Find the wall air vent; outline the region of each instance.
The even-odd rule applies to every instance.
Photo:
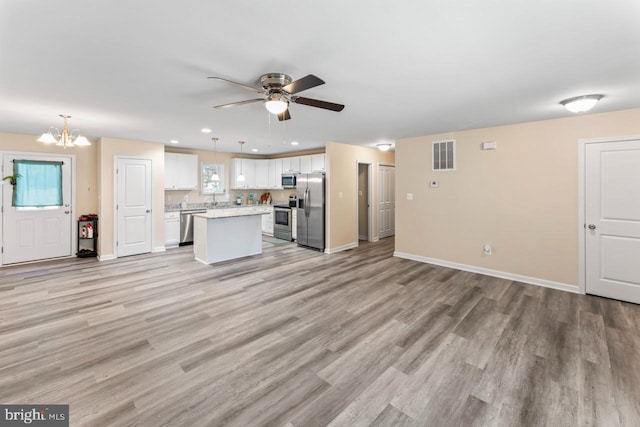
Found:
[[[433,141],[433,151],[432,149],[433,157],[433,171],[455,170],[455,140],[446,140],[442,141]]]

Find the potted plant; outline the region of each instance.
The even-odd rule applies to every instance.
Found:
[[[17,173],[15,173],[12,175],[7,176],[2,179],[4,181],[9,180],[9,183],[12,185],[16,185],[16,183],[17,179],[22,177],[23,176]]]

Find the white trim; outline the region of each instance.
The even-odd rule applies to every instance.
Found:
[[[116,259],[116,258],[115,254],[109,254],[107,255],[98,255],[98,261],[107,261]]]
[[[358,241],[362,240],[373,241],[374,231],[374,210],[373,187],[373,173],[374,163],[358,161],[357,159],[356,164],[356,229],[356,238]],[[367,185],[368,189],[367,200],[368,205],[367,229],[368,236],[363,236],[359,235],[359,196],[360,189],[359,182],[359,165],[367,165]]]
[[[159,246],[154,248],[152,248],[152,253],[166,252],[166,248],[163,244],[163,246]]]
[[[579,148],[578,155],[578,274],[578,282],[580,293],[586,294],[586,243],[585,236],[586,214],[586,187],[585,183],[586,179],[586,145],[594,143],[606,143],[632,141],[640,140],[640,135],[636,136],[628,136],[595,138],[578,139]]]
[[[575,293],[582,293],[577,286],[526,276],[505,272],[479,267],[426,257],[395,251],[394,256],[400,258],[456,269],[514,281],[555,289]]]
[[[359,247],[358,246],[358,241],[334,248],[326,248],[325,251],[326,254],[332,254],[350,249]]]

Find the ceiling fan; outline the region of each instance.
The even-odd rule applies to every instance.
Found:
[[[257,88],[220,77],[209,77],[209,79],[219,80],[231,85],[260,94],[265,96],[265,98],[258,98],[215,106],[214,108],[227,108],[247,104],[259,102],[263,102],[268,111],[278,116],[278,120],[282,121],[290,119],[289,107],[290,103],[300,104],[329,110],[339,112],[344,109],[344,105],[320,100],[297,96],[296,94],[305,90],[324,84],[323,80],[314,75],[310,74],[295,81],[289,76],[281,73],[269,73],[261,76],[260,81],[263,88]]]

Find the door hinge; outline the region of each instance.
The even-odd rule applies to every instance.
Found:
[[[117,167],[116,169],[116,174],[120,173],[119,172],[119,170]]]
[[[116,205],[116,210],[120,209],[119,208],[119,206],[117,203]]]
[[[116,242],[116,246],[119,246],[119,242],[117,240]]]

